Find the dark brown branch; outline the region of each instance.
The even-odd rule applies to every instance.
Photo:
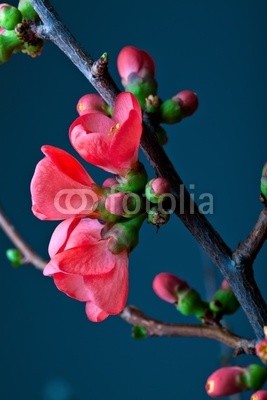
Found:
[[[38,269],[42,270],[46,267],[47,262],[43,259],[30,248],[25,242],[8,219],[4,214],[2,210],[0,208],[0,226],[5,233],[16,247],[21,253],[24,257],[27,262],[27,263],[31,263],[33,265]]]
[[[159,144],[155,136],[155,128],[147,115],[144,115],[144,132],[141,143],[142,148],[154,169],[156,173],[166,178],[170,183],[172,191],[176,198],[178,206],[176,210],[176,214],[190,231],[221,271],[224,276],[230,283],[256,334],[258,338],[263,338],[263,332],[262,327],[267,325],[267,309],[266,304],[253,277],[252,269],[248,272],[236,267],[236,263],[232,259],[231,251],[203,214],[202,215],[195,204],[193,207],[194,211],[192,214],[192,201],[187,190],[185,188],[183,200],[180,197],[180,188],[183,183],[163,149]],[[114,82],[108,73],[100,76],[95,76],[92,72],[92,66],[95,65],[93,59],[82,50],[73,36],[62,23],[48,0],[32,0],[32,4],[41,18],[42,24],[32,27],[36,35],[43,39],[49,39],[61,49],[70,59],[91,83],[109,105],[113,105],[115,98],[119,91]],[[179,208],[180,201],[183,202],[183,213]]]
[[[148,336],[155,336],[160,337],[164,336],[169,337],[197,337],[213,339],[222,343],[235,350],[235,355],[243,353],[250,354],[255,354],[254,347],[256,343],[252,340],[245,339],[238,336],[223,327],[202,325],[184,325],[165,323],[151,318],[144,315],[142,311],[132,306],[127,306],[121,314],[121,318],[130,324],[136,326],[141,326],[146,329]]]
[[[262,247],[264,243],[267,238],[267,207],[261,213],[255,225],[246,240],[240,243],[238,247],[234,253],[233,256],[234,261],[239,265],[251,265],[254,261],[257,255]]]

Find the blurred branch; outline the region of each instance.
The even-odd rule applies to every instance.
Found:
[[[25,242],[5,215],[1,209],[0,210],[0,226],[5,233],[11,241],[22,254],[25,259],[27,263],[30,263],[36,267],[37,269],[42,270],[44,269],[47,263],[44,259],[43,259],[31,249],[27,243]]]
[[[244,339],[234,334],[225,328],[217,326],[199,325],[185,325],[166,323],[148,317],[140,310],[132,306],[127,306],[121,314],[121,318],[130,324],[137,326],[145,327],[148,336],[167,337],[197,337],[213,339],[226,345],[234,350],[235,356],[243,353],[250,354],[256,354],[254,349],[255,343],[253,340]]]
[[[182,198],[179,189],[184,186],[183,182],[163,149],[159,144],[155,135],[155,125],[148,115],[144,113],[144,131],[141,142],[141,146],[145,154],[156,173],[169,181],[173,194],[178,202],[175,212],[220,270],[225,278],[229,281],[258,338],[263,338],[263,326],[267,325],[267,309],[266,304],[255,281],[250,269],[249,273],[240,268],[232,259],[232,252],[220,236],[194,203],[191,198],[189,192],[185,189]],[[42,22],[36,25],[32,25],[33,32],[42,39],[48,39],[60,48],[85,76],[109,105],[113,105],[119,90],[105,67],[100,70],[101,57],[96,63],[90,55],[83,51],[73,36],[63,24],[48,0],[31,0],[32,4],[39,15]],[[180,208],[180,199],[183,203],[182,212]]]

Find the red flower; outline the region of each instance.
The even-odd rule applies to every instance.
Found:
[[[129,170],[133,169],[138,160],[138,151],[142,130],[142,118],[140,105],[131,93],[122,93],[117,96],[112,119],[103,113],[97,112],[84,115],[77,118],[73,123],[70,128],[69,134],[72,145],[85,160],[107,171],[123,176],[125,176]]]
[[[32,210],[35,216],[43,220],[61,220],[78,215],[79,217],[88,216],[94,218],[99,216],[95,210],[97,203],[101,196],[101,190],[94,182],[82,166],[76,159],[66,152],[56,147],[46,145],[42,147],[42,151],[46,156],[37,164],[34,175],[31,182]]]
[[[118,70],[121,77],[123,85],[127,85],[131,79],[137,77],[142,79],[147,78],[154,77],[155,71],[155,67],[154,62],[150,55],[146,52],[135,47],[131,46],[125,46],[120,52],[118,56],[117,63]]]
[[[114,315],[120,313],[123,309],[126,302],[128,291],[128,252],[125,250],[118,254],[114,254],[108,249],[109,239],[103,240],[101,237],[101,232],[103,225],[96,220],[71,218],[58,225],[51,238],[49,246],[49,253],[51,260],[44,270],[44,275],[52,276],[58,289],[74,299],[81,301],[86,302],[86,312],[87,316],[91,321],[98,322],[104,320],[110,315]]]

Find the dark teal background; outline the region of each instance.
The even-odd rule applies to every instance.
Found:
[[[267,104],[267,71],[266,24],[267,4],[264,0],[204,1],[193,0],[165,1],[158,4],[151,1],[88,2],[84,1],[64,2],[54,0],[53,3],[64,20],[80,42],[95,58],[107,51],[110,57],[110,71],[119,84],[119,78],[116,69],[116,57],[122,47],[129,44],[148,50],[156,62],[160,97],[167,98],[184,89],[193,89],[199,94],[200,106],[195,115],[179,124],[168,128],[170,140],[166,150],[186,183],[195,185],[196,200],[203,191],[214,195],[214,214],[209,218],[232,249],[248,234],[261,208],[259,201],[259,178],[266,156]],[[1,318],[0,341],[1,351],[0,400],[98,400],[111,399],[124,400],[149,399],[160,400],[185,399],[200,400],[208,398],[204,390],[204,384],[208,375],[220,365],[222,347],[216,342],[197,339],[151,339],[137,342],[132,339],[130,326],[115,316],[100,324],[87,322],[83,304],[70,299],[56,290],[52,281],[30,266],[15,270],[10,267],[4,256],[5,249],[11,246],[9,240],[0,232],[0,300]],[[93,90],[87,81],[59,50],[48,42],[41,57],[33,60],[23,55],[15,55],[11,61],[0,68],[1,102],[0,114],[1,152],[0,162],[1,202],[16,226],[33,248],[46,257],[49,238],[56,223],[39,221],[31,213],[29,185],[36,164],[41,158],[40,148],[42,144],[56,145],[74,153],[68,141],[68,127],[76,116],[75,105],[80,96]],[[205,295],[204,269],[210,264],[194,240],[175,217],[157,233],[153,227],[145,225],[142,231],[140,244],[130,256],[130,285],[129,302],[141,308],[151,316],[171,322],[189,322],[169,305],[156,297],[151,288],[152,279],[159,271],[168,271],[176,273]],[[267,294],[266,248],[259,256],[255,265],[255,272],[262,290]],[[247,337],[252,336],[252,331],[242,311],[238,311],[238,317],[227,320],[234,331]],[[106,174],[88,165],[88,170],[100,183]],[[232,362],[244,365],[252,360],[242,356]],[[215,272],[217,283],[222,278]],[[149,175],[153,177],[153,171],[148,166]]]

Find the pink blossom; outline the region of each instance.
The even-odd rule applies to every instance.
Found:
[[[110,238],[102,240],[101,231],[103,227],[97,220],[69,218],[58,225],[53,234],[50,241],[49,248],[50,261],[44,270],[44,275],[52,277],[57,288],[69,296],[75,299],[86,303],[86,312],[87,316],[91,321],[98,322],[104,320],[110,315],[114,315],[120,313],[123,309],[127,300],[128,288],[128,254],[126,250],[114,255],[108,248]]]
[[[162,272],[155,276],[152,286],[154,291],[158,297],[159,297],[163,300],[170,303],[173,303],[177,302],[178,298],[178,290],[189,287],[185,281],[180,280],[177,276],[170,273],[168,273]]]
[[[107,107],[108,107],[106,102],[104,101],[100,95],[96,94],[86,94],[80,98],[77,104],[77,112],[78,112],[80,116],[90,113],[95,112],[104,112],[104,114]]]
[[[150,55],[146,52],[135,47],[131,46],[125,46],[120,52],[118,56],[117,63],[118,70],[120,75],[122,79],[123,84],[126,86],[131,76],[136,76],[140,78],[154,77],[155,71],[155,67],[154,62]]]
[[[195,112],[198,107],[198,99],[197,94],[190,90],[184,90],[175,95],[172,99],[177,102],[178,102],[182,110],[183,117],[186,117],[191,115]]]
[[[224,367],[217,370],[210,375],[207,381],[206,386],[206,391],[208,395],[214,398],[232,395],[233,394],[238,393],[242,391],[246,388],[242,382],[242,376],[246,369],[238,366],[233,366],[231,367]]]
[[[101,190],[87,173],[80,163],[73,157],[65,151],[55,147],[46,145],[42,147],[42,152],[46,155],[37,165],[31,182],[32,210],[35,216],[43,220],[62,220],[77,215],[80,217],[87,216],[94,218],[100,216],[96,211],[97,202],[101,197]]]
[[[135,167],[138,160],[138,152],[142,131],[142,119],[141,108],[135,97],[130,93],[122,93],[117,96],[112,119],[102,113],[92,113],[81,116],[76,119],[71,126],[69,132],[71,144],[86,161],[107,171],[123,176],[127,175],[127,172]]]

